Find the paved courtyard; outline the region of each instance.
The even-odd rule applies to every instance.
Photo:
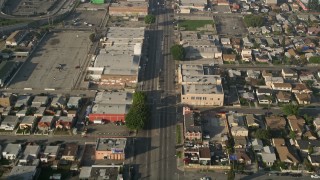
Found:
[[[31,88],[33,90],[42,90],[46,89],[65,90],[71,89],[76,81],[81,70],[88,53],[91,43],[89,39],[90,32],[72,31],[74,32],[53,32],[47,35],[39,45],[33,55],[28,59],[14,78],[8,88],[17,89]]]

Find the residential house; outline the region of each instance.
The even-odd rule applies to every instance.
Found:
[[[258,87],[260,88],[256,89],[256,95],[258,96],[262,95],[271,96],[272,94],[272,89],[264,87]]]
[[[266,40],[269,47],[274,47],[278,46],[278,43],[275,42],[273,38],[269,37],[265,38],[265,40]]]
[[[68,101],[67,106],[69,109],[77,109],[79,106],[80,102],[82,98],[80,97],[72,97],[74,96],[70,97]]]
[[[244,115],[240,113],[231,113],[227,115],[227,118],[228,124],[230,127],[241,126],[245,126],[245,122]]]
[[[247,149],[244,148],[240,149],[235,149],[235,153],[237,157],[238,162],[241,163],[245,164],[246,165],[250,165],[251,163],[251,158],[247,155],[246,150]]]
[[[270,33],[270,31],[266,26],[262,26],[261,28],[261,32],[262,34],[266,34]]]
[[[228,38],[221,38],[220,40],[222,45],[230,45],[231,43],[230,39]]]
[[[284,3],[280,5],[281,10],[284,12],[289,12],[290,10],[290,8],[288,4],[286,3]]]
[[[30,96],[22,95],[23,96],[18,96],[18,98],[14,106],[15,108],[19,108],[23,106],[25,106],[29,104],[31,96],[30,98]]]
[[[282,117],[278,116],[267,116],[269,117],[265,117],[266,125],[270,130],[272,135],[273,136],[277,136],[282,135],[282,133],[285,129],[286,124],[286,120]]]
[[[277,101],[280,103],[289,103],[291,100],[291,94],[290,92],[280,91],[276,94]]]
[[[264,95],[261,95],[257,96],[259,104],[268,104],[272,102],[269,98],[268,96]]]
[[[313,124],[315,127],[315,128],[317,131],[320,130],[320,118],[318,117],[314,119]]]
[[[58,129],[71,129],[73,126],[74,121],[74,117],[61,116],[59,117],[58,118],[56,122],[55,128]]]
[[[242,39],[244,47],[248,48],[252,48],[254,45],[249,39],[248,37],[245,37]]]
[[[32,116],[24,116],[22,119],[21,123],[19,124],[19,128],[22,129],[27,129],[31,130],[34,126],[34,122],[35,124],[36,117]]]
[[[307,129],[305,133],[303,135],[304,138],[310,140],[316,140],[317,138],[314,134],[312,130],[310,129],[305,128]]]
[[[61,159],[63,159],[69,161],[75,161],[77,156],[78,148],[78,144],[74,143],[67,143],[66,145],[65,143],[64,150],[63,148]]]
[[[300,139],[304,131],[304,127],[305,121],[304,119],[298,117],[298,118],[294,115],[292,115],[287,117],[288,123],[291,131],[295,132],[297,140],[298,139]]]
[[[20,110],[16,113],[16,116],[20,118],[21,117],[22,117],[26,116],[27,110],[27,108],[24,108]]]
[[[8,144],[7,145],[3,150],[2,153],[2,157],[5,159],[11,160],[15,160],[18,156],[21,150],[21,145],[19,144],[10,144],[12,143]]]
[[[199,161],[201,165],[211,165],[211,155],[209,147],[200,147],[199,150]]]
[[[234,48],[239,54],[241,51],[241,39],[239,38],[232,38],[231,41],[232,48]]]
[[[261,152],[263,149],[263,144],[261,140],[256,138],[256,140],[255,138],[252,142],[252,147],[255,152]]]
[[[266,77],[264,78],[266,86],[270,88],[272,88],[272,85],[275,83],[284,83],[284,79],[281,77]]]
[[[295,50],[291,48],[290,50],[289,48],[285,54],[288,58],[294,57],[295,58],[299,58],[299,57],[295,51]]]
[[[232,136],[236,137],[234,136],[243,136],[247,137],[248,135],[248,129],[244,126],[235,126],[230,128],[232,129],[230,130],[232,135]]]
[[[184,138],[187,140],[202,140],[202,136],[201,119],[200,114],[196,112],[189,112],[184,115]],[[185,107],[183,108],[187,108],[189,107]]]
[[[259,125],[258,121],[254,115],[255,114],[247,114],[246,117],[247,126],[250,127],[259,127]]]
[[[20,157],[19,158],[19,163],[24,163],[25,165],[30,162],[31,162],[32,164],[33,160],[37,159],[40,152],[40,146],[36,145],[27,145],[24,151]]]
[[[38,175],[37,176],[38,172],[37,166],[31,165],[33,166],[14,166],[10,172],[10,173],[7,178],[8,179],[12,180],[16,179],[31,180],[36,179]]]
[[[286,91],[291,92],[292,90],[292,85],[289,83],[272,83],[271,87],[272,87],[273,90],[282,91]]]
[[[250,49],[242,49],[241,56],[243,61],[251,61],[252,59],[252,50]]]
[[[64,109],[66,105],[66,101],[65,97],[61,96],[56,96],[58,97],[53,97],[51,104],[51,107],[57,108],[61,108]]]
[[[296,93],[295,96],[297,100],[299,105],[303,105],[310,104],[311,102],[311,98],[310,94],[306,93],[299,93],[301,94]]]
[[[104,159],[119,160],[123,160],[125,159],[125,155],[126,143],[127,142],[126,138],[99,138],[97,141],[95,151],[95,157],[97,160]]]
[[[282,32],[282,28],[280,24],[276,23],[271,26],[272,32],[281,33]]]
[[[308,34],[311,35],[319,35],[320,31],[320,27],[309,27],[308,30]]]
[[[8,131],[13,131],[17,126],[19,121],[19,117],[10,115],[8,117],[7,115],[1,123],[0,128],[0,129]]]
[[[45,162],[46,163],[51,160],[53,160],[51,161],[55,160],[58,154],[60,146],[48,146],[50,145],[46,146],[44,151],[41,155],[40,158],[41,162]]]
[[[43,116],[38,123],[37,127],[38,129],[39,130],[45,132],[49,132],[47,131],[51,130],[52,126],[54,122],[53,118],[55,117],[51,116]]]
[[[309,152],[310,148],[314,149],[313,150],[313,154],[315,154],[319,153],[320,147],[320,141],[316,140],[308,140],[300,139],[296,139],[295,142],[295,146],[299,149],[303,156],[305,156],[310,153]]]
[[[265,146],[264,148],[263,146],[263,151],[261,153],[262,160],[265,164],[266,162],[266,165],[270,167],[270,165],[271,167],[276,160],[277,160],[275,152],[273,147],[271,146]]]
[[[300,162],[299,161],[296,154],[293,154],[286,144],[283,138],[274,138],[273,137],[272,142],[276,149],[281,162],[287,163],[289,164],[296,165]]]
[[[298,78],[298,76],[297,72],[294,71],[294,70],[286,68],[287,69],[282,69],[281,73],[284,79],[287,80],[295,80],[295,82]]]
[[[247,76],[250,78],[254,79],[258,79],[260,77],[261,73],[260,71],[248,70],[247,71]]]
[[[46,107],[38,107],[34,113],[34,116],[37,117],[42,117],[46,111]]]
[[[265,63],[269,61],[269,56],[266,54],[258,53],[254,53],[253,55],[255,59],[255,61],[260,62],[261,62]]]
[[[296,83],[298,84],[293,84],[292,93],[296,93],[294,94],[299,93],[297,94],[305,93],[310,94],[313,92],[303,83]]]
[[[312,166],[314,166],[319,167],[320,165],[320,155],[308,155],[308,159],[310,162]]]
[[[236,55],[234,54],[223,54],[223,60],[226,61],[231,62],[235,62],[236,58]]]
[[[48,102],[48,98],[49,100],[48,96],[35,96],[32,102],[32,105],[30,106],[34,107],[38,107],[45,106]]]
[[[246,148],[247,144],[248,144],[247,141],[247,137],[245,136],[234,136],[234,148]]]

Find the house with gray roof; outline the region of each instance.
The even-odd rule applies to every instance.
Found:
[[[8,117],[7,115],[1,123],[0,128],[0,129],[8,131],[13,131],[17,126],[19,121],[19,117],[10,115]]]
[[[274,149],[272,146],[266,146],[264,147],[263,148],[263,149],[261,153],[262,160],[265,164],[266,163],[267,166],[272,166],[275,161],[277,160]]]
[[[7,145],[3,150],[2,153],[2,157],[5,159],[13,160],[17,158],[21,150],[21,145],[19,144],[10,144],[12,143],[8,144]]]

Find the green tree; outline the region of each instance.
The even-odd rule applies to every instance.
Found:
[[[298,115],[299,113],[299,106],[297,105],[289,104],[284,106],[283,105],[282,111],[283,111],[285,115]]]
[[[296,133],[294,131],[290,131],[289,136],[291,139],[295,139],[296,137]]]
[[[125,119],[126,119],[126,125],[129,129],[134,130],[139,130],[145,127],[145,126],[148,121],[150,114],[150,113],[149,109],[146,103],[147,101],[147,97],[145,93],[141,92],[135,92],[133,96],[133,102],[131,107]]]
[[[235,178],[235,174],[233,169],[232,166],[228,173],[227,176],[228,174],[228,180],[234,180]]]
[[[259,27],[263,26],[264,22],[264,18],[263,16],[255,15],[246,15],[244,18],[244,20],[245,24],[249,27]]]
[[[312,125],[313,123],[314,117],[307,115],[309,114],[304,114],[303,117],[305,119],[305,123],[308,125]]]
[[[268,130],[264,129],[259,129],[254,133],[256,134],[254,134],[256,138],[264,140],[269,140],[270,138],[270,134]]]
[[[156,18],[154,15],[149,15],[145,16],[144,20],[146,24],[151,24],[155,22]]]
[[[93,33],[89,35],[89,38],[91,42],[94,42],[95,41],[96,35]]]
[[[307,158],[304,158],[303,163],[304,166],[306,170],[308,170],[310,172],[314,171],[314,168],[310,162],[309,162]]]
[[[173,45],[170,50],[172,55],[175,60],[183,60],[185,57],[186,52],[185,51],[184,47],[182,45],[176,44],[177,45]]]

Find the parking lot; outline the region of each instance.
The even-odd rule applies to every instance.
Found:
[[[86,67],[81,67],[87,57],[88,50],[90,47],[91,43],[89,39],[90,32],[78,31],[74,32],[52,32],[45,37],[31,57],[28,59],[14,78],[8,88],[17,89],[31,88],[34,90],[55,89],[57,90],[62,89],[67,90],[71,89],[76,81],[81,70]]]
[[[105,137],[122,137],[129,136],[130,134],[130,132],[125,125],[117,125],[114,123],[108,123],[103,125],[99,124],[97,125],[93,124],[86,126],[87,130],[87,134],[88,136]]]
[[[243,21],[242,18],[238,17],[236,17],[214,16],[214,19],[216,23],[216,28],[218,33],[224,35],[237,35],[247,33],[247,29],[246,29]]]
[[[207,112],[206,114],[202,114],[203,120],[204,118],[203,131],[208,133],[210,135],[210,139],[212,142],[221,141],[222,134],[228,133],[226,128],[224,119],[217,115],[213,112]]]
[[[231,13],[230,7],[227,5],[218,5],[220,6],[214,5],[216,6],[212,6],[212,12],[215,13]]]
[[[61,25],[62,26],[65,28],[69,28],[74,29],[81,28],[81,29],[85,28],[92,29],[99,26],[103,20],[106,14],[106,11],[91,11],[81,10],[77,10],[65,19]]]

